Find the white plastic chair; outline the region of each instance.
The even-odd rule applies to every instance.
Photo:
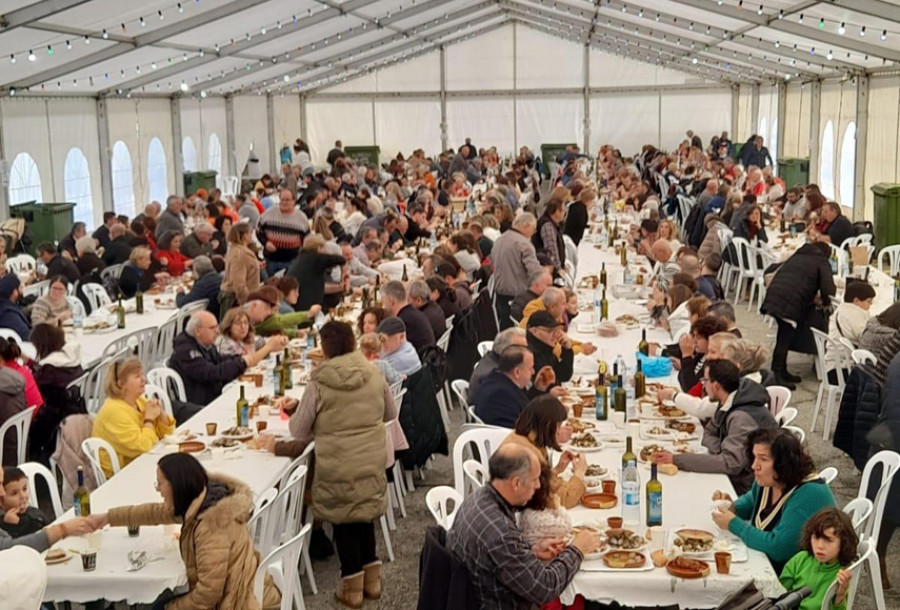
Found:
[[[222,176],[222,197],[231,197],[233,198],[237,196],[240,182],[238,176]]]
[[[117,283],[121,275],[125,264],[115,264],[109,266],[105,268],[101,272],[101,278],[105,283],[108,278],[114,278]]]
[[[3,464],[3,440],[9,430],[14,429],[16,437],[17,449],[16,465],[25,463],[27,443],[29,436],[29,430],[36,407],[29,407],[7,419],[0,427],[0,464]]]
[[[466,406],[467,419],[467,423],[476,424],[482,426],[486,425],[482,419],[475,413],[475,406]]]
[[[59,493],[59,484],[53,473],[40,463],[36,462],[27,462],[18,464],[18,468],[22,470],[28,478],[29,494],[29,505],[39,509],[37,489],[35,485],[37,478],[42,478],[49,490],[52,505],[55,517],[58,518],[64,513]]]
[[[844,382],[841,365],[843,348],[834,344],[829,338],[827,334],[815,328],[811,328],[814,338],[817,351],[817,362],[820,366],[821,376],[811,427],[811,432],[815,431],[819,413],[822,406],[823,398],[825,402],[825,419],[823,439],[827,440],[830,433],[831,420],[835,403],[839,403],[839,396],[843,390]],[[837,384],[831,384],[828,380],[825,365],[826,353],[832,350],[836,364]]]
[[[448,531],[452,526],[454,517],[464,498],[454,488],[447,486],[437,486],[428,491],[425,498],[426,505],[434,518],[437,524]],[[451,502],[453,505],[451,509],[448,505]]]
[[[173,418],[174,418],[174,414],[171,400],[165,389],[150,383],[145,384],[145,393],[148,398],[154,398],[160,401],[166,414]]]
[[[73,316],[77,316],[80,312],[82,319],[87,315],[83,304],[80,299],[74,296],[67,296],[66,298],[73,312]]]
[[[847,610],[851,609],[859,583],[861,567],[867,563],[870,573],[874,565],[875,570],[879,570],[875,541],[870,538],[862,538],[859,543],[857,549],[857,557],[846,569],[852,573],[851,584],[845,599]],[[823,610],[831,610],[834,597],[837,591],[838,581],[834,580],[826,592],[821,608]],[[879,610],[885,610],[883,589],[875,590],[876,606]]]
[[[157,330],[151,326],[140,330],[134,331],[111,342],[105,347],[102,353],[103,358],[111,357],[124,351],[129,355],[136,355],[145,368],[149,368],[151,365],[150,359],[153,351],[152,343]]]
[[[775,421],[779,424],[780,427],[788,427],[795,420],[799,413],[797,409],[793,407],[784,407],[778,414],[774,416]]]
[[[248,527],[255,547],[262,555],[264,549],[271,550],[273,536],[272,531],[280,517],[274,514],[275,502],[279,491],[275,486],[264,491],[254,502],[254,511],[248,522]]]
[[[306,479],[308,471],[306,464],[300,464],[295,467],[285,483],[281,485],[275,502],[276,508],[277,521],[273,522],[271,549],[285,542],[297,532],[301,531]],[[314,595],[318,592],[315,576],[312,569],[308,548],[302,551],[303,566],[300,570],[305,571],[310,588]],[[311,452],[308,447],[300,457],[308,457]],[[298,571],[296,585],[300,591],[299,573]]]
[[[176,335],[184,330],[184,325],[186,322],[194,313],[206,310],[209,302],[208,299],[199,299],[201,300],[191,302],[178,310],[177,315],[178,323],[177,321]]]
[[[470,492],[482,487],[489,482],[490,478],[488,471],[478,460],[470,459],[463,462],[463,469],[467,479],[467,491]]]
[[[863,349],[854,349],[851,353],[851,358],[855,365],[875,365],[877,362],[877,358],[871,351]]]
[[[866,528],[866,535],[877,539],[890,486],[893,479],[900,468],[900,454],[892,451],[883,450],[870,457],[863,470],[858,496],[862,498],[868,497],[868,492],[875,468],[881,466],[880,480],[873,504],[875,508],[874,517]]]
[[[789,425],[787,426],[782,426],[783,429],[789,431],[797,437],[801,444],[805,444],[805,434],[804,430],[798,427]]]
[[[825,483],[829,485],[837,478],[838,474],[838,469],[834,467],[830,466],[819,472],[819,476]]]
[[[99,411],[105,399],[104,381],[111,365],[114,361],[123,357],[127,354],[127,349],[103,359],[92,369],[88,373],[82,387],[83,389],[82,394],[85,401],[86,409],[90,415],[96,415]]]
[[[493,341],[483,341],[478,343],[477,348],[480,357],[484,357],[493,347]]]
[[[511,432],[509,429],[486,426],[487,427],[470,428],[460,433],[453,446],[454,486],[457,492],[465,497],[465,488],[463,462],[464,464],[464,453],[471,444],[475,445],[478,453],[477,458],[485,469],[488,469],[489,458]]]
[[[861,498],[857,497],[846,504],[843,511],[850,516],[854,528],[857,534],[864,534],[865,526],[874,509],[874,504],[867,498]]]
[[[92,283],[84,283],[81,288],[89,303],[90,307],[92,313],[104,307],[113,304],[107,292],[100,284]]]
[[[106,477],[100,463],[100,450],[105,451],[111,463],[111,467],[114,475],[120,471],[120,467],[117,454],[110,444],[106,441],[97,437],[92,437],[85,439],[82,443],[82,450],[89,460],[97,481],[98,487],[107,481]]]
[[[878,254],[877,261],[878,269],[883,271],[886,258],[890,269],[886,273],[892,277],[895,277],[900,271],[900,245],[892,245],[882,248]]]
[[[264,592],[265,575],[271,572],[276,583],[280,585],[281,599],[280,610],[305,610],[305,606],[302,592],[299,582],[299,560],[304,548],[308,547],[307,543],[311,532],[311,524],[306,524],[299,532],[285,543],[273,550],[260,561],[254,580],[254,593],[257,600],[263,600]]]
[[[158,367],[146,372],[147,382],[165,390],[170,399],[175,398],[183,402],[187,401],[185,386],[179,373],[173,369],[166,367]]]
[[[458,379],[451,382],[451,388],[463,409],[469,406],[468,392],[469,382],[462,379]]]
[[[6,268],[9,273],[20,274],[27,273],[31,271],[35,271],[37,267],[36,259],[32,256],[26,253],[23,253],[16,256],[8,258],[6,262]]]
[[[45,280],[28,285],[22,287],[22,294],[27,297],[30,296],[40,297],[49,293],[49,280]]]
[[[165,367],[168,359],[172,354],[174,347],[174,340],[176,336],[180,331],[179,324],[181,318],[177,312],[176,312],[157,329],[153,342],[153,353],[151,357],[152,364],[149,366],[161,367]]]
[[[782,386],[770,386],[766,388],[770,398],[769,409],[771,414],[775,416],[779,414],[781,410],[788,406],[792,397],[792,393],[790,389]]]

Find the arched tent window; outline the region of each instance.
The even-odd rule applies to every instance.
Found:
[[[764,117],[760,117],[759,122],[757,135],[763,137],[764,141],[764,145],[768,145],[768,131],[767,127],[768,123],[767,117],[763,116]]]
[[[772,123],[769,141],[764,143],[770,153],[774,165],[777,168],[778,124],[778,118],[776,117],[772,119]]]
[[[15,158],[11,167],[9,182],[9,203],[13,205],[32,201],[43,203],[40,172],[36,163],[29,153],[20,153]]]
[[[157,138],[153,138],[150,142],[148,151],[147,170],[149,185],[149,201],[156,201],[163,202],[167,198],[169,194],[167,174],[166,157],[161,141]]]
[[[135,213],[135,200],[133,182],[133,167],[130,152],[126,144],[120,140],[113,145],[112,166],[112,178],[114,209],[118,213],[133,217]]]
[[[834,164],[835,142],[833,122],[829,120],[826,124],[822,135],[820,155],[819,180],[820,189],[823,195],[828,199],[834,199],[835,195]]]
[[[222,170],[222,151],[220,142],[217,134],[213,133],[209,138],[208,158],[207,163],[207,169],[216,171],[219,176],[221,176]]]
[[[183,169],[186,172],[197,172],[199,167],[198,165],[197,154],[192,138],[188,137],[184,137],[182,145]]]
[[[81,149],[74,147],[68,151],[64,165],[64,182],[65,200],[76,204],[74,211],[74,221],[79,222],[84,222],[88,228],[93,228],[94,224],[90,172],[87,160]]]
[[[838,176],[839,188],[839,202],[844,206],[853,207],[855,203],[855,173],[856,151],[856,126],[854,122],[850,122],[845,129],[841,145],[839,163],[839,172]]]

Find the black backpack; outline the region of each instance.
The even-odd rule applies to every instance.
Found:
[[[435,345],[431,345],[422,349],[419,355],[421,362],[430,369],[434,386],[435,392],[440,391],[443,387],[449,376],[449,361],[446,354],[442,349]]]

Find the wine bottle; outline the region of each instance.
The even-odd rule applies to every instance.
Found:
[[[139,314],[144,314],[144,308],[143,293],[139,287],[135,295],[136,313]]]
[[[626,450],[622,456],[622,468],[623,470],[631,463],[637,464],[637,457],[633,450],[632,438],[630,435],[626,437]]]
[[[76,517],[83,517],[90,516],[91,512],[90,497],[90,492],[84,484],[84,476],[83,467],[79,465],[77,468],[77,479],[78,485],[74,491],[74,500],[73,504]],[[33,489],[31,493],[37,493]]]
[[[624,242],[621,246],[620,255],[620,263],[623,267],[627,267],[627,248]]]
[[[620,373],[617,379],[617,386],[614,392],[614,411],[625,413],[627,401],[627,392],[625,388],[622,374]]]
[[[598,421],[606,421],[608,418],[608,398],[607,389],[602,382],[602,374],[596,387],[595,404],[595,416]]]
[[[604,320],[608,320],[609,318],[608,310],[609,306],[608,300],[606,296],[606,289],[605,284],[602,292],[602,296],[600,304],[601,321]]]
[[[638,351],[645,356],[649,356],[650,346],[646,339],[646,329],[642,329],[641,339],[638,346]]]
[[[637,361],[637,368],[634,377],[635,398],[639,399],[645,395],[646,391],[646,379],[645,375],[642,371],[642,362],[640,358]]]
[[[657,477],[656,468],[656,464],[650,464],[650,479],[647,483],[647,527],[650,527],[662,525],[662,485]]]
[[[409,279],[407,268],[406,264],[403,265],[403,270],[401,278],[402,283],[403,282],[407,282]]]
[[[603,285],[605,288],[607,285],[607,273],[605,267],[605,261],[601,266],[601,270],[599,276],[599,283]]]
[[[118,329],[125,329],[126,325],[125,318],[125,309],[122,302],[122,296],[121,291],[118,296],[117,317],[118,315]]]
[[[244,384],[240,384],[240,394],[238,399],[236,402],[236,426],[243,426],[242,421],[244,417],[244,411],[250,407],[245,395],[245,388]]]
[[[282,365],[282,373],[284,377],[284,386],[286,390],[293,389],[292,376],[292,369],[290,365],[289,358],[289,351],[287,347],[285,347],[283,356]]]
[[[276,362],[274,370],[274,392],[275,396],[284,396],[285,391],[284,384],[284,377],[282,371],[281,355],[276,355]]]

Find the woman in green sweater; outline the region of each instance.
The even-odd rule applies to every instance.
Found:
[[[790,558],[799,551],[802,531],[808,520],[821,509],[834,506],[835,502],[831,490],[817,475],[813,462],[796,437],[790,432],[783,429],[758,429],[748,437],[748,451],[755,479],[750,490],[731,503],[714,511],[712,517],[719,527],[735,534],[750,548],[765,552],[778,574]],[[733,500],[727,493],[716,491],[712,500]]]
[[[244,308],[253,324],[255,333],[260,336],[269,336],[277,334],[284,334],[291,338],[297,337],[297,326],[309,324],[321,310],[321,306],[313,305],[309,310],[285,314],[278,313],[282,295],[274,286],[266,285],[248,295]]]
[[[846,594],[849,589],[851,578],[851,572],[845,568],[853,562],[857,555],[858,539],[851,520],[847,514],[836,508],[827,508],[816,513],[804,527],[801,544],[802,550],[790,559],[781,574],[780,580],[785,589],[792,590],[803,587],[809,587],[812,592],[800,605],[800,610],[818,610],[822,607],[825,596],[833,582],[837,579],[838,583],[831,608],[835,610],[845,610],[847,603]]]

